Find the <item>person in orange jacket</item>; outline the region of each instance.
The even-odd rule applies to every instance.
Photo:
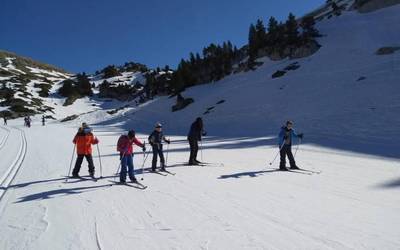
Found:
[[[80,169],[84,158],[88,161],[89,175],[94,178],[95,168],[92,156],[92,145],[99,143],[98,139],[93,135],[92,130],[86,123],[82,123],[82,125],[79,129],[73,140],[73,143],[76,144],[77,152],[78,156],[72,174],[73,177],[78,178]]]

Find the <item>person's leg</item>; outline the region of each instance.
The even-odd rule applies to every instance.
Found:
[[[152,147],[153,154],[152,165],[152,171],[155,171],[156,170],[157,162],[158,151],[158,147],[159,146],[155,145],[153,146]]]
[[[159,148],[158,154],[160,158],[161,169],[164,170],[165,168],[165,160],[163,152],[163,147],[161,144]]]
[[[85,157],[87,161],[88,165],[88,169],[89,175],[94,176],[95,171],[95,167],[93,162],[93,158],[91,154],[87,154],[89,155],[85,155]]]
[[[194,156],[194,145],[193,140],[188,139],[190,140],[188,140],[190,147],[190,154],[188,163],[191,164],[195,163],[194,162],[193,158]]]
[[[72,174],[74,176],[78,176],[81,166],[84,156],[85,155],[78,155],[76,161]]]
[[[281,149],[280,150],[280,163],[279,168],[285,170],[286,170],[286,145],[283,145]]]
[[[292,153],[291,147],[288,147],[287,154],[289,161],[291,170],[292,169],[298,169],[298,167],[296,165],[295,160]]]
[[[127,166],[127,160],[128,156],[124,155],[121,159],[121,167],[120,178],[120,182],[126,182]]]
[[[131,181],[136,181],[136,179],[134,175],[134,171],[133,158],[133,154],[129,155],[127,159],[128,173],[129,177]]]
[[[198,151],[199,149],[198,142],[196,139],[194,142],[194,153],[193,155],[194,159],[193,157],[194,162],[200,163],[199,162],[197,159]]]

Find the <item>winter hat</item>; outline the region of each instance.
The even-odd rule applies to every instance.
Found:
[[[290,125],[289,124],[293,125],[293,121],[289,120],[286,122],[286,125]]]
[[[82,123],[82,128],[88,128],[88,126],[86,122]]]
[[[162,128],[162,124],[159,122],[158,121],[155,125],[156,128]]]
[[[135,137],[135,131],[133,130],[129,130],[128,135],[128,137],[133,138]]]

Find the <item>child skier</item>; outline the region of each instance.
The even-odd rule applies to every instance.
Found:
[[[88,163],[89,174],[92,178],[94,177],[95,169],[92,156],[92,145],[99,143],[99,140],[93,135],[92,130],[86,123],[82,123],[82,125],[79,129],[73,140],[73,143],[76,144],[77,152],[78,157],[77,158],[74,169],[73,168],[72,176],[79,179],[79,173],[84,156]]]
[[[161,171],[165,171],[165,161],[163,153],[163,148],[162,141],[164,141],[169,144],[170,144],[170,140],[167,140],[163,134],[162,129],[162,124],[160,123],[156,123],[155,130],[150,134],[149,138],[149,142],[152,147],[153,155],[152,163],[152,167],[151,171],[156,171],[157,159],[158,155],[160,157],[161,167]]]
[[[280,156],[280,170],[285,171],[287,171],[286,164],[286,154],[288,157],[290,165],[290,169],[298,169],[300,168],[296,165],[295,160],[292,153],[291,147],[293,138],[296,137],[302,139],[303,139],[303,135],[302,133],[298,134],[297,135],[293,129],[293,122],[291,121],[287,121],[286,126],[282,126],[278,137],[279,138]]]
[[[129,177],[132,182],[137,182],[137,181],[134,175],[133,154],[133,144],[135,144],[140,147],[142,147],[143,152],[147,151],[146,150],[145,145],[141,142],[135,137],[135,132],[134,130],[130,130],[127,135],[122,135],[119,139],[117,145],[117,149],[120,153],[121,167],[120,178],[120,182],[125,184],[126,180],[127,168],[128,166],[128,173]]]

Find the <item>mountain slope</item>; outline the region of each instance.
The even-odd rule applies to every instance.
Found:
[[[70,77],[70,74],[53,66],[37,62],[29,58],[19,56],[13,53],[4,51],[0,51],[0,108],[1,116],[5,115],[11,117],[16,117],[26,115],[30,115],[47,112],[51,114],[54,108],[46,102],[46,98],[52,94],[52,88],[55,87],[60,82]]]
[[[386,55],[376,54],[383,47],[398,47],[400,39],[400,5],[365,14],[344,11],[341,15],[323,19],[317,26],[323,35],[318,41],[323,47],[310,58],[274,62],[262,57],[264,64],[254,71],[229,76],[221,81],[188,89],[182,96],[194,98],[194,103],[179,112],[170,111],[176,98],[160,97],[138,106],[133,105],[112,115],[101,107],[90,107],[92,100],[80,100],[62,112],[83,112],[91,108],[96,109],[68,123],[53,122],[44,127],[34,123],[31,129],[22,128],[19,118],[10,122],[10,127],[0,126],[0,153],[3,157],[0,163],[0,249],[347,249],[397,249],[400,244],[400,191],[398,142],[400,138],[399,124],[400,50]],[[135,147],[134,161],[137,178],[145,178],[142,182],[149,186],[145,191],[131,187],[114,185],[115,173],[119,167],[119,157],[115,145],[120,135],[128,129],[136,129],[139,140],[146,141],[157,120],[163,123],[165,134],[174,142],[165,146],[168,170],[177,175],[165,175],[148,173],[152,160]],[[65,180],[71,165],[72,138],[76,132],[77,125],[84,121],[93,124],[94,133],[100,140],[99,151],[94,147],[96,175],[105,177],[96,182],[89,180]],[[276,136],[280,126],[287,119],[295,120],[295,129],[306,134],[302,145],[293,145],[298,165],[313,172],[277,172],[278,162],[268,165],[277,153]],[[202,142],[198,159],[212,163],[203,167],[190,167],[183,164],[189,159],[186,137],[190,124],[197,116],[203,116],[208,134]],[[272,77],[278,70],[285,73],[280,77]],[[81,170],[82,177],[87,173],[86,163]],[[96,156],[101,152],[102,166]]]

